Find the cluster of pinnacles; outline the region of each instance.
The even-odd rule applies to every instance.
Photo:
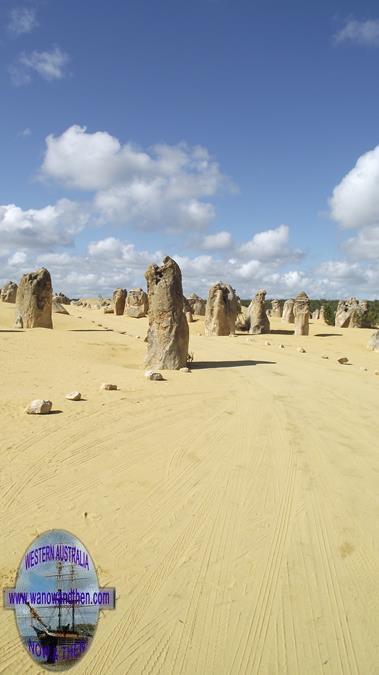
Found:
[[[146,340],[147,346],[146,366],[161,369],[179,369],[186,366],[188,359],[189,333],[188,323],[193,322],[193,315],[204,316],[205,336],[224,336],[233,335],[236,329],[255,334],[270,333],[270,317],[282,318],[282,322],[293,323],[295,336],[309,335],[309,319],[324,320],[324,305],[310,316],[310,302],[306,292],[301,292],[293,299],[285,300],[282,309],[280,301],[275,299],[271,301],[271,309],[266,310],[266,290],[260,288],[247,309],[243,308],[234,288],[229,284],[219,281],[210,287],[207,302],[195,294],[186,299],[183,294],[181,270],[176,262],[167,255],[161,266],[152,265],[146,270],[147,293],[141,288],[128,290],[119,288],[114,291],[112,299],[103,302],[105,312],[137,318],[148,315],[149,323]],[[62,293],[53,296],[51,278],[47,269],[43,268],[23,275],[18,285],[10,281],[0,290],[1,301],[16,303],[16,326],[20,328],[53,328],[52,312],[68,313],[64,306],[71,303],[86,305],[80,301],[71,301]],[[339,301],[334,324],[340,328],[351,327],[362,327],[367,325],[368,302],[352,299]]]

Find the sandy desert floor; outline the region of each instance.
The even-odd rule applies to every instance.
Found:
[[[70,307],[71,316],[54,315],[55,330],[13,331],[14,306],[0,303],[1,525],[0,568],[2,586],[13,585],[20,558],[34,537],[50,528],[65,528],[79,537],[90,552],[98,568],[100,584],[117,588],[117,609],[103,613],[91,649],[74,671],[78,673],[115,674],[260,674],[265,675],[378,674],[379,561],[378,448],[379,354],[366,351],[366,343],[373,330],[337,329],[312,321],[310,337],[294,338],[291,326],[272,319],[273,335],[204,338],[202,319],[190,325],[190,348],[195,358],[192,373],[167,372],[167,382],[146,382],[142,371],[147,321],[103,314],[99,311]],[[41,672],[21,646],[13,612],[0,610],[0,673],[20,674]],[[34,398],[49,398],[60,415],[27,416],[23,408]],[[77,388],[87,400],[73,403],[63,397]],[[116,382],[119,391],[100,391],[101,382]],[[347,355],[352,365],[340,366],[336,360]]]

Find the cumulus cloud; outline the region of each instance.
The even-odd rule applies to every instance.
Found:
[[[344,25],[334,36],[335,43],[339,44],[345,42],[372,47],[379,47],[379,19],[371,19],[360,21],[351,19],[346,21]]]
[[[16,36],[22,35],[23,34],[30,33],[33,29],[37,27],[38,23],[36,17],[36,13],[34,8],[26,7],[17,7],[19,8],[14,8],[10,11],[9,18],[8,28],[9,32]]]
[[[200,243],[200,247],[205,250],[222,250],[229,249],[229,250],[233,247],[233,243],[231,233],[227,231],[221,231],[217,233],[204,236]]]
[[[379,260],[379,225],[376,226],[362,228],[356,237],[350,238],[341,244],[343,249],[351,258],[365,260]]]
[[[89,243],[88,252],[91,257],[103,260],[111,260],[115,264],[127,265],[141,270],[146,270],[147,266],[153,263],[159,263],[163,257],[163,253],[159,251],[152,253],[145,251],[137,251],[134,244],[122,241],[113,237],[107,237],[107,238]]]
[[[372,150],[360,156],[355,166],[334,189],[330,202],[330,209],[331,217],[345,228],[360,228],[379,224],[379,145]]]
[[[291,249],[289,246],[289,227],[286,225],[281,225],[275,229],[269,229],[255,234],[250,241],[242,244],[239,248],[239,252],[242,257],[246,258],[248,257],[261,260],[276,259],[283,259],[292,260],[302,258],[303,252],[299,249]]]
[[[24,264],[27,258],[26,252],[22,251],[15,251],[13,255],[9,257],[8,261],[8,265],[12,267],[17,267]]]
[[[129,224],[146,229],[156,227],[172,231],[188,228],[206,228],[215,216],[214,205],[208,200],[230,184],[206,149],[199,146],[191,147],[184,143],[173,146],[159,144],[145,151],[130,143],[122,145],[117,138],[104,131],[89,133],[85,127],[74,125],[59,136],[49,135],[46,140],[46,149],[41,174],[44,178],[51,178],[71,188],[94,192],[94,206],[99,215],[99,221]]]
[[[67,66],[70,59],[69,55],[63,51],[58,46],[49,51],[35,51],[28,53],[22,52],[15,62],[9,67],[9,71],[12,83],[16,86],[28,85],[32,80],[33,76],[37,74],[43,79],[47,81],[58,80],[64,78],[67,73]]]
[[[314,285],[314,290],[317,291],[323,287],[325,297],[341,298],[356,295],[362,298],[373,299],[378,297],[379,289],[379,269],[377,265],[370,266],[360,262],[353,262],[344,260],[335,261],[335,260],[323,262],[319,267],[313,270],[313,278],[318,280]]]
[[[343,297],[355,294],[361,297],[371,298],[377,296],[379,284],[379,270],[375,264],[371,266],[345,261],[327,261],[315,269],[306,271],[294,268],[288,271],[277,271],[273,262],[253,260],[245,262],[237,258],[221,258],[210,254],[191,257],[179,255],[173,250],[152,252],[138,249],[134,244],[112,237],[90,242],[87,250],[81,254],[49,251],[42,253],[29,248],[12,251],[4,247],[0,253],[1,284],[10,279],[16,280],[25,272],[43,265],[48,267],[52,275],[54,289],[63,291],[73,296],[102,294],[107,296],[117,287],[145,287],[144,271],[152,263],[160,264],[166,254],[171,254],[181,267],[184,291],[187,295],[194,291],[206,298],[210,285],[219,280],[227,281],[235,287],[240,297],[251,298],[260,287],[267,288],[268,297],[293,297],[303,289],[312,297]]]
[[[0,236],[3,243],[20,245],[30,248],[45,248],[54,245],[72,245],[75,237],[86,225],[89,217],[85,210],[78,204],[67,199],[61,199],[56,204],[37,209],[31,209],[23,210],[14,204],[0,205]]]

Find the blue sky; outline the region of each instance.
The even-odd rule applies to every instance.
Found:
[[[265,286],[269,296],[289,297],[304,289],[313,297],[379,297],[379,151],[378,126],[379,10],[375,2],[305,2],[225,0],[113,0],[110,4],[100,0],[33,0],[19,3],[3,0],[0,7],[0,37],[2,106],[0,188],[0,285],[44,264],[51,271],[55,290],[73,294],[107,294],[117,287],[143,286],[146,266],[171,254],[181,265],[185,292],[205,294],[209,285],[219,279],[232,283],[243,298]]]

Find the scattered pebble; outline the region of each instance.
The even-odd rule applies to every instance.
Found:
[[[285,348],[283,344],[279,344],[279,348],[282,349],[284,349]]]
[[[65,396],[66,399],[74,401],[78,401],[81,400],[81,393],[78,391],[74,391],[72,392],[71,392]]]
[[[302,347],[297,347],[297,351],[301,353],[306,353],[306,350]]]
[[[52,402],[48,400],[33,400],[27,407],[25,411],[28,414],[46,414],[50,413],[52,406]]]
[[[116,384],[104,383],[101,385],[101,389],[104,390],[117,390],[117,386]]]
[[[265,341],[265,345],[267,346],[271,346],[271,342],[269,341]]]
[[[360,367],[360,370],[364,372],[368,372],[368,369],[365,367]]]
[[[161,373],[152,371],[145,371],[145,378],[150,380],[157,381],[163,381],[164,379]]]
[[[322,355],[321,358],[324,359],[329,359],[329,356],[327,355]]]
[[[189,368],[187,367],[182,367],[181,369],[180,367],[180,372],[189,373],[191,372]]]
[[[337,358],[338,363],[343,364],[347,364],[349,361],[348,357],[342,357],[338,359]]]
[[[136,335],[136,337],[135,335],[136,339],[141,339],[140,335]]]
[[[379,370],[375,370],[374,373],[374,374],[378,376],[379,374]]]

